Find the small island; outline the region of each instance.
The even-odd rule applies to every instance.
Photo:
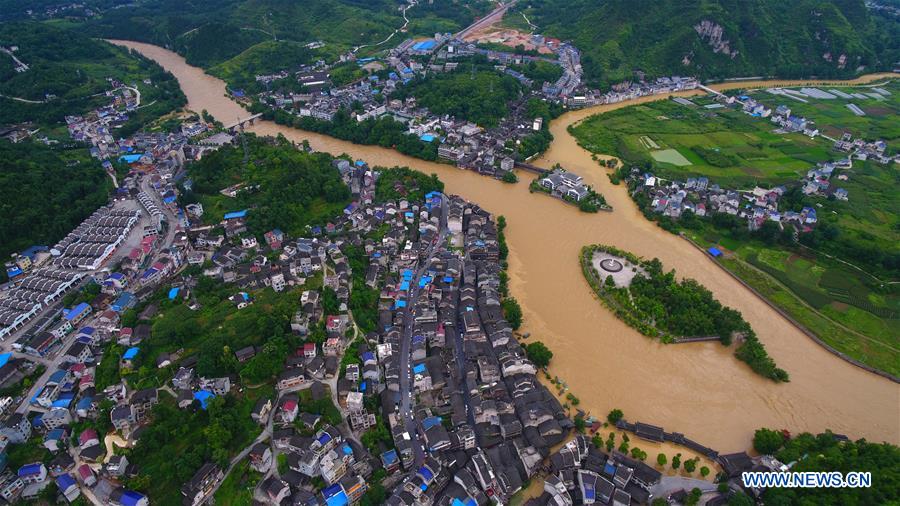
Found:
[[[605,198],[583,182],[583,178],[562,168],[559,164],[555,164],[550,172],[541,175],[532,181],[530,188],[531,192],[543,192],[577,206],[581,211],[595,213],[601,210],[606,211],[612,211],[612,207],[607,204]]]
[[[631,253],[607,245],[592,245],[582,248],[580,259],[583,275],[605,306],[615,313],[617,317],[646,336],[658,338],[665,343],[672,343],[716,340],[727,346],[737,339],[740,343],[735,352],[736,357],[745,362],[757,373],[778,382],[788,382],[788,373],[777,367],[752,329],[739,312],[723,305],[713,297],[710,291],[693,279],[676,280],[675,270],[665,272],[659,259],[645,260]]]

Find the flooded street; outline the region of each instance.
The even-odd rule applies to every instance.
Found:
[[[827,428],[857,438],[900,444],[900,385],[860,369],[832,355],[804,335],[687,242],[647,222],[629,198],[624,186],[612,186],[602,170],[566,131],[566,127],[592,114],[663,97],[655,97],[568,113],[552,123],[553,145],[535,164],[550,168],[555,162],[585,178],[616,210],[611,213],[585,214],[557,200],[527,191],[531,173],[520,172],[521,183],[512,186],[450,166],[420,161],[383,148],[359,145],[266,122],[258,122],[249,130],[262,135],[283,135],[298,142],[307,139],[313,148],[335,154],[346,153],[378,166],[405,165],[427,173],[437,173],[446,185],[446,192],[458,194],[507,219],[511,292],[520,302],[526,317],[523,331],[546,343],[554,353],[550,373],[558,375],[581,400],[580,408],[602,418],[612,408],[622,409],[627,419],[663,426],[725,453],[748,448],[756,427],[818,432]],[[581,274],[578,257],[581,246],[592,243],[610,244],[646,257],[659,257],[665,266],[706,285],[720,301],[743,312],[778,365],[790,373],[791,383],[776,384],[757,375],[733,356],[733,350],[712,342],[666,346],[645,337],[620,322],[596,300]],[[225,83],[186,64],[182,57],[161,48],[140,43],[120,42],[155,60],[177,77],[193,111],[206,110],[226,125],[250,114],[225,96]],[[748,83],[729,83],[715,88],[742,87]]]

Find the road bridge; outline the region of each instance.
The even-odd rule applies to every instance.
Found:
[[[237,121],[225,126],[225,130],[231,130],[244,125],[248,124],[248,123],[252,125],[256,119],[262,117],[263,113],[258,113],[243,119],[238,118]]]
[[[548,169],[542,168],[537,166],[522,162],[515,162],[514,165],[515,167],[535,173],[541,176],[544,176],[552,172]]]

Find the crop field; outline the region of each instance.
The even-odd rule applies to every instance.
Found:
[[[717,245],[729,253],[721,263],[829,345],[853,358],[900,377],[900,290],[883,286],[865,274],[830,259],[805,256],[752,241],[741,242],[719,237],[713,232],[704,236],[692,235],[692,239],[703,245]]]
[[[858,87],[821,87],[815,88],[834,97],[829,99],[806,96],[800,97],[804,102],[784,96],[774,95],[764,90],[758,90],[748,94],[755,99],[773,109],[779,105],[785,105],[791,109],[792,114],[812,119],[821,132],[832,137],[838,138],[845,132],[851,133],[854,138],[859,137],[869,140],[882,139],[893,145],[900,140],[900,122],[896,119],[900,111],[900,81],[895,80],[890,82],[877,85]],[[855,105],[864,112],[865,116],[858,116],[847,105]],[[852,96],[847,99],[837,93]],[[874,90],[887,91],[887,95]]]
[[[659,149],[659,145],[648,136],[641,136],[640,139],[641,144],[647,149]]]
[[[663,150],[652,151],[651,154],[655,160],[660,162],[678,166],[687,166],[692,164],[691,161],[686,158],[678,151],[674,149],[667,149]]]
[[[678,179],[694,176],[706,176],[720,185],[741,188],[763,181],[776,184],[797,180],[815,163],[831,159],[829,143],[799,134],[778,134],[771,123],[750,117],[738,111],[722,109],[689,108],[670,101],[662,101],[622,109],[589,118],[572,129],[580,144],[595,153],[614,154],[634,165],[643,166],[664,177]]]
[[[705,221],[683,231],[703,246],[717,245],[727,254],[721,263],[833,348],[867,364],[900,377],[900,289],[895,268],[883,260],[897,255],[900,239],[900,173],[895,165],[881,165],[874,161],[853,160],[853,167],[835,176],[834,184],[849,191],[848,202],[819,196],[801,196],[784,205],[782,210],[813,206],[818,210],[819,228],[832,230],[829,239],[816,243],[813,248],[762,242],[745,233],[734,235]],[[594,152],[619,156],[627,166],[637,166],[668,179],[681,180],[703,174],[724,188],[747,189],[755,185],[796,187],[814,164],[847,156],[834,150],[828,138],[779,133],[770,121],[727,108],[707,109],[714,101],[708,96],[692,100],[700,107],[686,107],[669,100],[625,108],[589,118],[571,130],[583,147]],[[845,131],[868,140],[882,139],[888,142],[888,153],[896,152],[900,141],[900,82],[875,85],[884,92],[874,92],[872,87],[840,88],[846,98],[827,87],[775,94],[762,89],[749,94],[773,109],[782,103],[814,123],[826,135],[841,136]],[[855,102],[867,115],[858,116],[845,106]]]

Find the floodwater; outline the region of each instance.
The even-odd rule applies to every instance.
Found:
[[[749,448],[754,429],[768,427],[796,432],[831,430],[857,438],[900,444],[900,385],[840,360],[813,342],[683,239],[666,232],[644,218],[628,196],[624,187],[611,185],[602,170],[565,130],[567,126],[585,117],[655,98],[645,98],[620,104],[599,106],[566,114],[550,125],[556,141],[535,164],[546,167],[556,163],[584,177],[616,210],[611,213],[585,214],[555,199],[528,191],[529,173],[520,173],[522,183],[509,185],[446,165],[424,162],[385,148],[359,145],[258,120],[249,130],[261,135],[283,135],[298,142],[307,139],[314,149],[339,154],[344,152],[378,166],[408,166],[427,173],[437,173],[445,183],[447,191],[476,202],[495,214],[507,216],[511,292],[521,303],[525,316],[524,332],[546,343],[554,352],[551,369],[580,399],[580,408],[602,418],[612,408],[622,409],[627,419],[663,426],[725,453]],[[718,343],[663,345],[641,335],[618,320],[596,300],[580,272],[578,257],[581,246],[592,243],[610,244],[642,256],[660,258],[664,265],[701,282],[723,303],[742,311],[778,365],[790,373],[792,382],[780,385],[757,375]],[[186,63],[181,56],[153,45],[116,41],[152,58],[177,77],[193,111],[206,110],[226,125],[250,114],[225,96],[225,83]],[[794,85],[794,81],[716,84],[719,89],[730,87]],[[888,76],[884,75],[861,78],[860,83]]]

